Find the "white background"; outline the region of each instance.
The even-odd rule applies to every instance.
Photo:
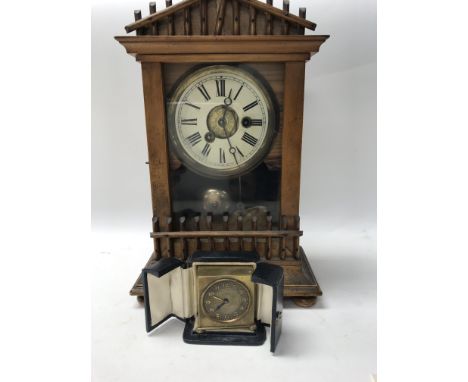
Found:
[[[147,2],[101,3],[92,8],[92,212],[95,243],[95,263],[93,279],[93,375],[96,381],[129,381],[137,375],[140,381],[153,380],[156,373],[165,380],[176,381],[189,377],[198,380],[255,380],[266,377],[272,380],[287,380],[293,369],[295,381],[308,381],[312,374],[317,381],[368,381],[376,371],[376,268],[375,245],[376,195],[376,8],[374,0],[347,1],[343,0],[306,2],[291,1],[291,11],[297,15],[300,6],[307,6],[308,18],[319,24],[314,34],[331,34],[330,38],[307,65],[306,78],[301,190],[301,222],[305,235],[301,242],[325,294],[313,309],[297,309],[289,303],[284,314],[284,328],[277,354],[272,358],[266,344],[261,348],[204,347],[185,345],[182,340],[182,324],[174,319],[149,336],[145,333],[143,308],[126,294],[151,253],[152,242],[149,238],[151,212],[144,119],[144,109],[140,66],[112,37],[124,34],[123,26],[132,21],[133,9],[142,9],[143,16],[147,14]],[[165,4],[161,1],[156,4],[160,10]],[[282,7],[282,2],[276,1],[274,5]]]
[[[100,241],[90,236],[90,38],[90,4],[61,0],[2,2],[2,59],[0,67],[0,171],[1,175],[0,200],[0,281],[2,300],[0,355],[2,360],[0,379],[7,381],[85,381],[91,379],[90,273],[98,269],[94,254],[99,251]],[[378,89],[378,207],[379,224],[378,309],[378,381],[426,381],[467,380],[466,353],[468,314],[465,302],[467,254],[466,226],[468,185],[465,168],[468,162],[466,96],[468,62],[465,47],[467,5],[462,2],[451,0],[442,2],[381,0],[378,9],[379,56]],[[105,280],[122,271],[112,269],[102,276]],[[110,312],[108,323],[118,325],[118,317]],[[317,380],[313,368],[307,368],[310,380]],[[343,25],[350,22],[359,27],[353,19],[343,18]],[[288,375],[293,379],[297,370],[288,368]],[[115,291],[126,305],[128,300],[119,291]],[[135,311],[125,308],[125,313],[141,315]],[[109,350],[107,360],[112,363],[112,354]],[[145,246],[139,237],[134,243]],[[117,257],[118,266],[127,267]],[[257,356],[267,356],[261,348]],[[314,60],[326,54],[324,49]],[[124,236],[121,243],[131,243]],[[139,377],[137,369],[132,381]]]

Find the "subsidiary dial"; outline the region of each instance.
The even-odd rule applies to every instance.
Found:
[[[197,173],[213,177],[221,177],[242,175],[255,167],[269,151],[275,131],[275,122],[273,104],[270,94],[260,82],[248,72],[240,68],[224,65],[217,65],[201,69],[186,77],[175,90],[168,106],[168,127],[170,139],[176,154],[185,165]]]

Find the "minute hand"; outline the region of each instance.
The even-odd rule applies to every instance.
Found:
[[[226,127],[226,119],[225,119],[228,108],[228,106],[232,103],[232,99],[229,97],[231,97],[232,89],[231,89],[227,98],[225,98],[224,103],[224,111],[222,119],[222,126],[225,133],[225,135],[228,141],[229,147],[230,145],[229,151],[234,157],[236,163],[238,167],[239,165],[236,155],[236,151],[231,143]]]

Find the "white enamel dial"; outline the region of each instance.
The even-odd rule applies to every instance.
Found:
[[[196,172],[215,177],[240,175],[250,170],[258,164],[268,152],[275,130],[273,106],[270,96],[261,83],[247,71],[232,66],[219,65],[202,68],[183,80],[176,89],[168,105],[169,134],[176,153],[184,164]]]

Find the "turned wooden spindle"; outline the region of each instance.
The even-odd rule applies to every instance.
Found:
[[[158,26],[157,22],[154,22],[150,28],[150,34],[153,35],[158,35]],[[149,5],[149,10],[150,14],[152,14],[156,13],[156,2],[150,2]]]
[[[170,257],[174,256],[174,252],[172,249],[172,241],[170,237],[167,237],[167,257]],[[170,232],[172,231],[172,217],[168,217],[166,218],[167,226],[167,231]]]
[[[257,216],[252,216],[252,231],[257,231]],[[253,239],[252,251],[257,251],[257,240],[255,236]]]
[[[223,229],[226,231],[230,230],[229,229],[229,213],[227,212],[226,211],[223,215]],[[224,250],[230,250],[230,241],[229,237],[226,236],[224,239]]]
[[[300,8],[299,9],[299,17],[306,19],[306,8],[302,7]],[[305,34],[305,28],[301,26],[299,26],[299,34]]]
[[[191,12],[190,8],[185,8],[184,11],[184,34],[186,35],[190,35],[192,34],[191,25]]]
[[[134,20],[137,21],[141,19],[142,17],[141,10],[134,10]],[[136,35],[143,35],[144,33],[144,29],[142,28],[138,28],[136,31]]]
[[[207,17],[208,14],[207,9],[207,0],[201,0],[200,3],[200,13],[201,35],[206,35],[208,34]]]
[[[243,217],[240,215],[238,215],[237,220],[237,229],[238,231],[242,231],[243,229]],[[239,237],[239,250],[241,250],[241,252],[244,248],[243,237]]]
[[[269,12],[265,12],[266,23],[265,24],[265,34],[267,35],[271,35],[273,32],[273,24],[271,15]],[[272,6],[272,0],[267,0],[266,4]]]
[[[293,254],[296,259],[299,259],[300,255],[299,246],[299,236],[294,236],[293,241]],[[294,217],[294,227],[298,232],[300,229],[300,217],[301,216],[297,215],[295,216]]]
[[[218,4],[217,12],[217,16],[215,30],[215,35],[221,35],[224,23],[225,8],[226,2],[225,0],[220,0]]]
[[[200,215],[198,214],[194,217],[195,227],[195,231],[200,231]],[[196,240],[196,250],[200,250],[201,248],[201,243],[199,238],[198,237],[194,240]]]
[[[167,17],[168,23],[168,35],[173,35],[175,34],[174,27],[174,17],[175,16],[171,15]],[[166,8],[172,6],[172,0],[166,0]]]
[[[266,247],[266,257],[267,259],[271,259],[272,255],[272,238],[270,235],[267,240]],[[272,216],[269,211],[266,218],[267,222],[267,230],[270,231],[272,230]]]
[[[187,245],[185,237],[182,237],[180,243],[181,241],[181,248],[184,261],[187,257]],[[179,231],[185,231],[185,226],[186,218],[185,216],[181,216],[179,219]]]
[[[212,222],[213,218],[212,213],[208,213],[206,217],[206,222],[207,230],[212,231],[213,225],[212,227]],[[208,246],[210,251],[213,250],[213,238],[211,237],[209,238],[208,239]]]
[[[154,240],[154,247],[155,259],[157,260],[161,259],[161,254],[160,241],[159,239],[155,237],[153,240]],[[153,232],[158,232],[160,231],[159,226],[159,220],[157,216],[154,216],[152,220],[152,228]]]
[[[286,247],[287,239],[284,237],[283,236],[280,240],[281,245],[280,248],[280,259],[283,260],[285,259],[286,255]],[[280,229],[285,230],[287,229],[288,225],[287,217],[284,215],[281,216],[280,225]]]
[[[283,12],[285,16],[289,15],[289,0],[283,0]],[[282,25],[282,33],[285,35],[289,34],[289,23],[283,20]]]
[[[249,17],[250,19],[249,21],[250,25],[249,30],[250,35],[256,35],[256,10],[255,8],[251,6],[250,9],[250,13]]]
[[[240,22],[239,9],[239,5],[238,1],[234,0],[232,1],[233,13],[233,34],[235,35],[239,35],[240,33]]]

